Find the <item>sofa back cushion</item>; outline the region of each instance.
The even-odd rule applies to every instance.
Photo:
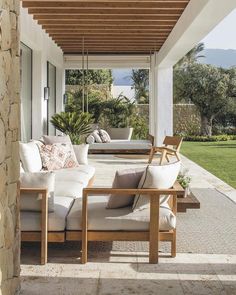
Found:
[[[25,172],[39,172],[42,168],[42,162],[40,154],[38,145],[35,142],[31,141],[33,142],[25,143],[20,142],[20,158],[23,168]]]
[[[20,177],[20,184],[21,188],[38,188],[47,189],[48,193],[48,211],[53,213],[54,209],[54,196],[55,178],[55,174],[52,172],[38,172],[36,173],[22,173]],[[32,211],[36,212],[41,211],[41,196],[38,194],[33,193],[29,193],[25,194],[21,193],[20,200],[20,210],[23,211]]]
[[[118,188],[123,189],[127,188],[134,189],[138,187],[140,181],[145,169],[124,169],[126,170],[117,171],[113,182],[112,188]],[[111,194],[108,201],[107,206],[108,209],[113,209],[120,208],[132,205],[134,200],[134,195],[130,194],[123,195],[115,194]]]
[[[64,136],[55,136],[43,135],[43,140],[46,145],[51,145],[57,143],[68,143],[72,144],[70,137],[68,135]]]
[[[181,162],[179,161],[177,162],[166,165],[161,166],[157,165],[148,165],[142,177],[138,186],[140,188],[150,188],[163,189],[167,189],[171,188],[174,184],[176,180],[180,170],[181,166]],[[136,195],[134,201],[133,206],[133,210],[141,210],[145,209],[149,206],[150,200],[149,196],[138,194],[140,195]],[[160,199],[160,205],[162,205],[168,201],[169,197],[168,195],[163,195]]]

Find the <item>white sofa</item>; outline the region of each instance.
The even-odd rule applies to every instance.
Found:
[[[87,165],[80,165],[75,168],[60,169],[55,171],[54,212],[44,212],[31,212],[21,211],[21,223],[22,241],[41,241],[41,264],[47,263],[47,242],[63,242],[66,240],[76,241],[82,239],[82,213],[83,193],[85,189],[89,190],[88,186],[91,186],[95,171],[94,167]],[[88,198],[88,231],[90,231],[90,240],[99,240],[111,240],[115,232],[121,233],[117,240],[140,240],[149,240],[150,214],[149,210],[144,210],[140,212],[133,212],[132,206],[118,209],[106,209],[110,190],[109,188],[94,194]],[[176,216],[168,206],[166,207],[159,207],[159,230],[166,232],[172,231],[175,235]],[[175,188],[170,192],[176,195],[181,193],[179,188]],[[170,234],[164,238],[168,241],[173,242],[174,238]],[[158,190],[152,190],[152,194],[160,195]],[[43,227],[47,222],[48,217],[48,226],[44,227],[44,239],[43,236]],[[26,159],[21,159],[22,163]],[[46,220],[44,224],[44,217]]]

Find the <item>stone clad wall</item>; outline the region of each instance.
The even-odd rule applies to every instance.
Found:
[[[20,266],[19,261],[20,245],[19,222],[19,217],[18,194],[17,185],[19,177],[19,151],[18,147],[20,119],[19,112],[20,71],[19,66],[20,61],[19,54],[19,34],[18,27],[19,5],[19,0],[0,0],[0,294],[5,295],[10,295],[17,294],[19,290],[19,280]]]

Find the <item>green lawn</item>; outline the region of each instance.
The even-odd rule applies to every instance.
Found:
[[[215,142],[184,142],[181,148],[181,153],[207,170],[233,187],[236,188],[236,139],[235,141]]]

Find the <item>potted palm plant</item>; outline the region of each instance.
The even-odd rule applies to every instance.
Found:
[[[52,125],[58,130],[67,135],[69,135],[72,142],[72,144],[76,145],[80,144],[84,141],[84,137],[91,132],[91,125],[93,122],[93,120],[90,114],[86,113],[68,112],[62,112],[52,116],[51,121]]]

